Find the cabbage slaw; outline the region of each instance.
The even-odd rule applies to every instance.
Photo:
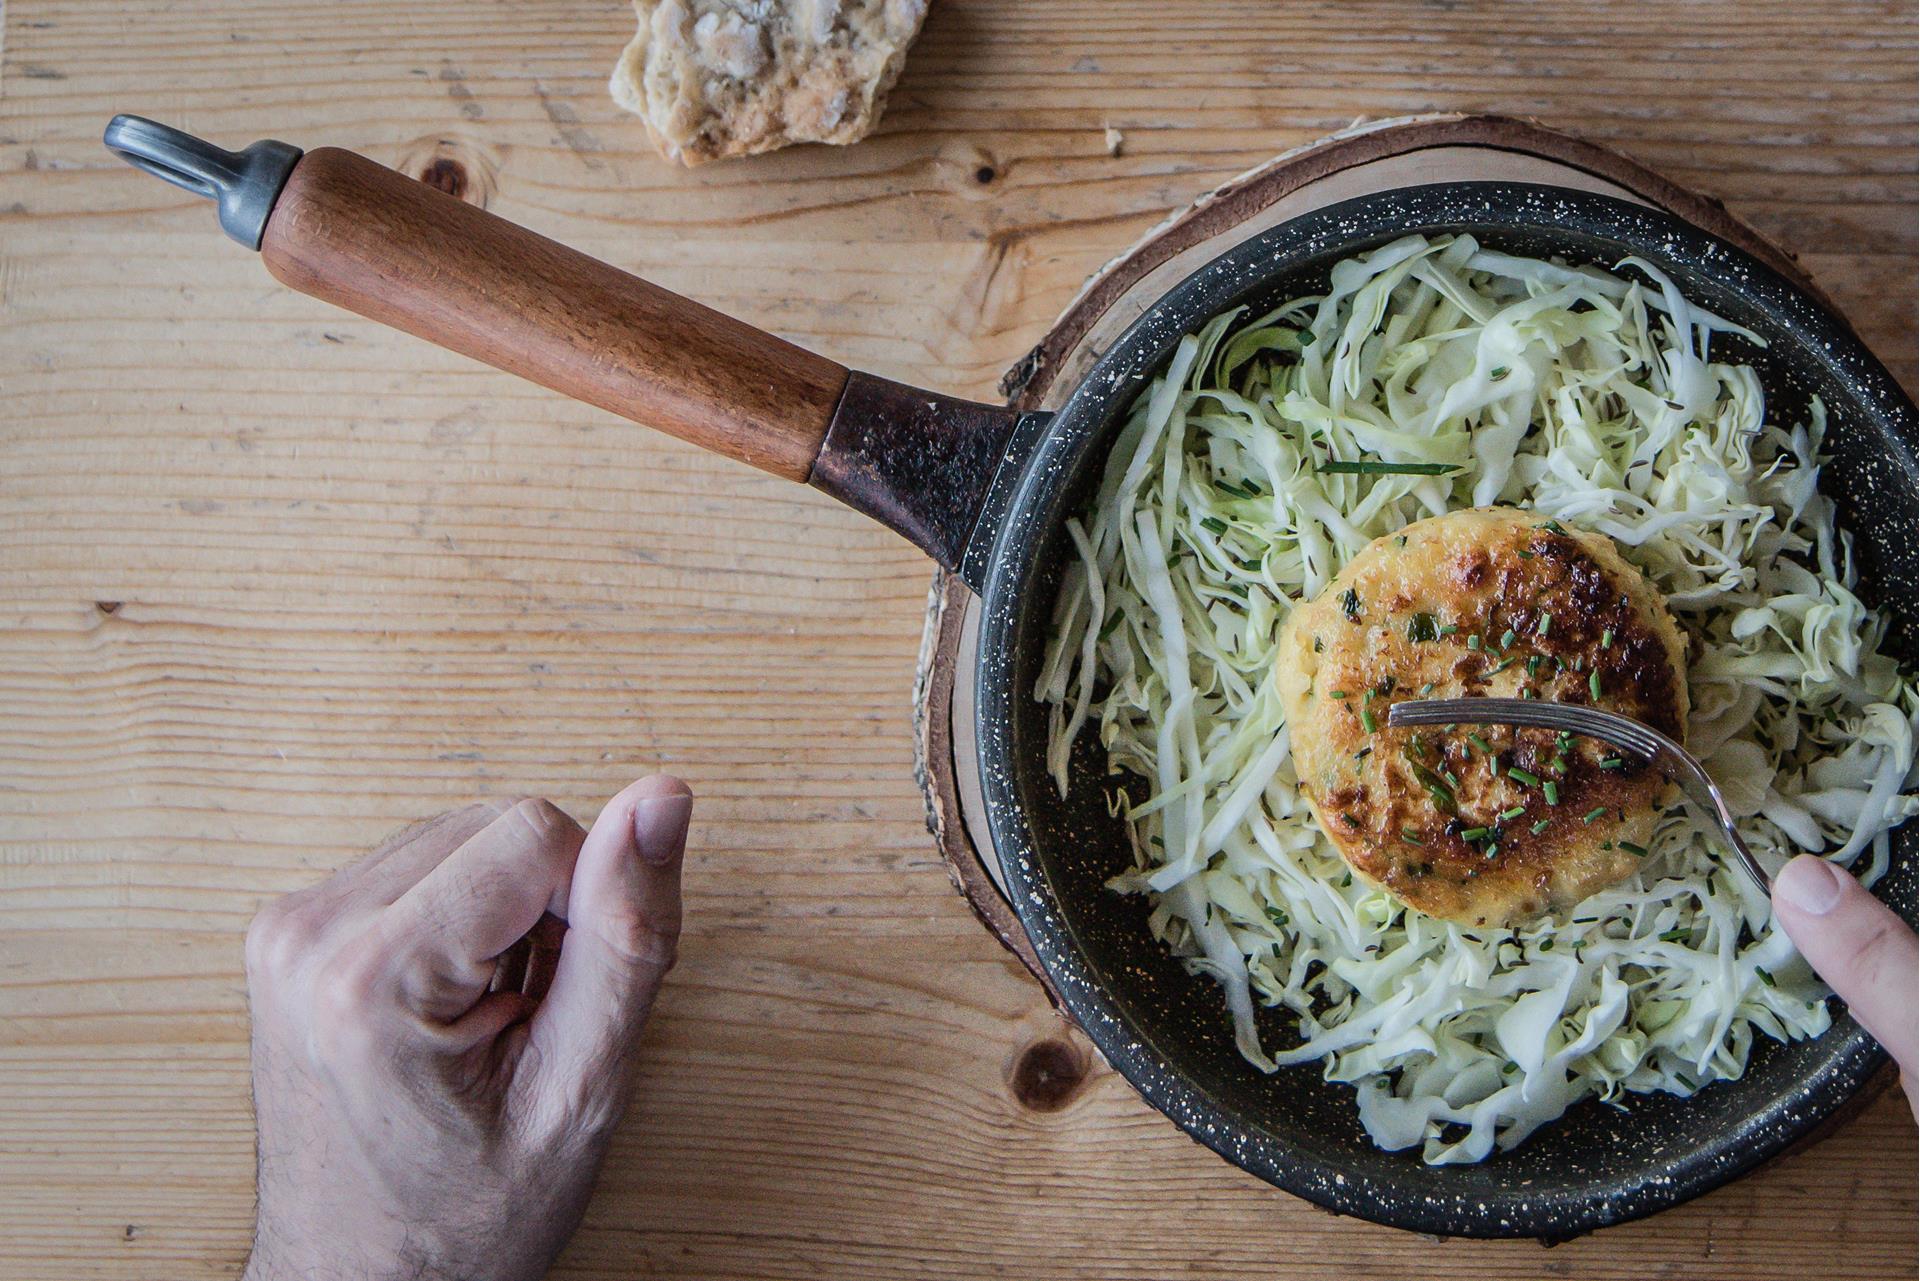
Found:
[[[1222,985],[1241,1055],[1263,1070],[1323,1060],[1325,1078],[1353,1085],[1366,1132],[1387,1150],[1417,1146],[1428,1163],[1472,1162],[1515,1144],[1583,1098],[1662,1090],[1684,1095],[1741,1073],[1755,1032],[1788,1041],[1827,1029],[1826,993],[1742,875],[1716,859],[1710,821],[1681,807],[1664,813],[1640,871],[1565,915],[1510,930],[1471,930],[1412,911],[1355,878],[1314,823],[1293,776],[1287,729],[1272,676],[1279,623],[1370,541],[1415,520],[1469,505],[1510,504],[1611,536],[1662,592],[1691,642],[1689,744],[1723,785],[1747,841],[1770,871],[1801,849],[1823,850],[1871,884],[1889,863],[1889,830],[1915,811],[1914,682],[1880,648],[1887,624],[1855,597],[1851,545],[1816,486],[1825,410],[1814,401],[1802,426],[1771,423],[1754,369],[1710,358],[1716,335],[1759,338],[1691,304],[1652,264],[1629,258],[1611,272],[1496,254],[1468,238],[1411,235],[1335,266],[1326,292],[1250,318],[1236,309],[1181,341],[1167,369],[1132,404],[1086,516],[1067,522],[1073,547],[1034,696],[1050,705],[1049,766],[1064,795],[1072,743],[1094,725],[1114,776],[1109,796],[1127,817],[1133,864],[1110,888],[1150,896],[1152,934]],[[1332,475],[1315,469],[1325,459],[1453,464],[1449,475]],[[1297,1044],[1262,1045],[1255,1000],[1297,1019]]]

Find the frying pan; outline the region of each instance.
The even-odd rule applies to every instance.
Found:
[[[1184,335],[1231,306],[1265,307],[1322,288],[1334,263],[1410,232],[1465,233],[1506,252],[1608,266],[1635,254],[1664,269],[1691,299],[1764,337],[1768,347],[1734,352],[1757,367],[1778,418],[1794,419],[1815,395],[1829,408],[1831,458],[1820,481],[1854,538],[1862,599],[1892,613],[1894,651],[1912,663],[1917,602],[1913,403],[1844,325],[1758,259],[1664,212],[1586,192],[1510,182],[1452,182],[1365,195],[1288,221],[1234,247],[1177,284],[1102,353],[1057,413],[1022,413],[927,392],[844,367],[637,279],[349,152],[264,142],[234,154],[147,120],[117,116],[105,143],[141,168],[219,201],[221,225],[285,284],[692,442],[822,490],[905,535],[982,597],[980,653],[971,676],[988,827],[1016,911],[1067,1010],[1122,1075],[1189,1134],[1255,1175],[1335,1211],[1436,1235],[1565,1237],[1657,1211],[1728,1181],[1811,1132],[1883,1066],[1885,1056],[1844,1012],[1827,1035],[1789,1046],[1757,1038],[1745,1075],[1689,1098],[1634,1096],[1620,1109],[1587,1102],[1513,1151],[1473,1166],[1435,1168],[1370,1145],[1346,1087],[1324,1083],[1310,1066],[1264,1076],[1238,1058],[1219,992],[1151,941],[1144,902],[1103,890],[1129,848],[1103,800],[1104,763],[1089,734],[1075,747],[1069,798],[1058,798],[1045,766],[1046,714],[1030,697],[1067,548],[1062,522],[1085,505],[1123,412]],[[1913,826],[1904,826],[1880,893],[1912,922],[1915,878]],[[1262,1036],[1284,1044],[1288,1034],[1270,1017]]]

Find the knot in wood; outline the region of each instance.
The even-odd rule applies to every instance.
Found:
[[[1067,1040],[1049,1038],[1034,1042],[1019,1053],[1013,1065],[1009,1085],[1016,1100],[1031,1111],[1052,1112],[1064,1107],[1085,1081],[1088,1071],[1087,1056]]]

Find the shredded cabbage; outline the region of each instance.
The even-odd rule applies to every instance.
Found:
[[[1516,504],[1612,537],[1662,591],[1691,642],[1689,743],[1727,787],[1748,843],[1771,869],[1801,849],[1824,850],[1871,882],[1887,868],[1890,829],[1915,812],[1915,684],[1880,647],[1888,624],[1855,596],[1851,545],[1816,486],[1825,410],[1816,400],[1799,427],[1770,422],[1754,369],[1710,359],[1715,337],[1759,338],[1691,304],[1652,264],[1628,259],[1611,272],[1495,254],[1468,238],[1410,236],[1336,266],[1326,295],[1295,300],[1257,318],[1229,312],[1181,342],[1168,369],[1132,405],[1088,512],[1068,524],[1073,547],[1035,696],[1051,706],[1050,766],[1064,795],[1074,739],[1095,725],[1132,842],[1133,865],[1110,888],[1151,896],[1151,932],[1223,987],[1241,1054],[1260,1069],[1321,1061],[1327,1079],[1353,1085],[1364,1128],[1383,1149],[1418,1147],[1428,1163],[1474,1162],[1517,1143],[1582,1099],[1660,1090],[1685,1095],[1742,1072],[1754,1033],[1791,1041],[1828,1028],[1827,991],[1773,924],[1768,903],[1719,860],[1708,820],[1681,807],[1664,814],[1640,871],[1565,915],[1509,930],[1470,930],[1412,911],[1355,878],[1312,820],[1294,777],[1282,707],[1272,680],[1278,625],[1371,540],[1418,519],[1468,505]],[[1452,475],[1318,473],[1314,458],[1457,464]],[[1262,1047],[1254,1001],[1290,1012],[1298,1043]]]

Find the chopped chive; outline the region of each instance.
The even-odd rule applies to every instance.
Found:
[[[1417,846],[1424,847],[1425,841],[1410,829],[1403,827],[1400,832],[1402,839],[1408,843]]]
[[[1372,746],[1366,746],[1354,753],[1354,759],[1359,760],[1363,759],[1373,751]]]
[[[1537,776],[1526,770],[1516,767],[1511,767],[1506,771],[1509,778],[1525,785],[1537,787],[1541,785],[1541,781]]]
[[[1602,634],[1600,644],[1603,649],[1611,648],[1615,634],[1611,628],[1604,628]]]
[[[1699,1087],[1695,1081],[1684,1073],[1676,1071],[1675,1075],[1679,1082],[1683,1085],[1690,1091],[1697,1091]],[[1681,407],[1671,402],[1666,402],[1671,406],[1677,410]]]
[[[1525,812],[1525,805],[1520,806],[1515,806],[1499,814],[1499,819],[1504,822],[1522,816]]]
[[[1456,634],[1459,630],[1457,625],[1448,624],[1440,627],[1438,634],[1441,636],[1450,636]]]
[[[1482,640],[1479,634],[1473,634],[1468,637],[1467,645],[1470,650],[1479,651],[1482,647]]]
[[[1405,548],[1407,544],[1407,538],[1405,535],[1401,535],[1396,538],[1396,546],[1400,548]]]
[[[1455,803],[1451,795],[1442,788],[1429,787],[1429,795],[1436,808],[1449,812]]]
[[[1500,366],[1490,370],[1490,379],[1496,380],[1506,378],[1511,371],[1508,366]]]
[[[1594,809],[1583,816],[1582,822],[1586,824],[1590,824],[1608,811],[1606,806],[1599,806]]]
[[[1548,805],[1556,807],[1559,803],[1559,794],[1558,783],[1553,780],[1546,780],[1543,785],[1543,791]]]
[[[1501,1072],[1504,1075],[1510,1075],[1519,1070],[1519,1066],[1516,1061],[1508,1060],[1502,1065]]]
[[[1488,675],[1497,674],[1509,668],[1519,661],[1519,655],[1510,655],[1489,670]]]
[[[1324,644],[1321,637],[1315,636],[1313,642],[1313,652],[1318,653],[1323,652]]]
[[[1457,790],[1460,786],[1460,780],[1456,777],[1452,771],[1449,770],[1444,772],[1444,777],[1451,786]]]
[[[1777,987],[1776,979],[1770,971],[1763,967],[1755,966],[1755,973],[1767,987]]]
[[[1543,613],[1540,618],[1536,630],[1538,635],[1542,637],[1548,636],[1550,632],[1553,617],[1549,614]]]
[[[1551,763],[1552,768],[1558,773],[1565,774],[1569,767],[1568,761],[1564,754],[1557,753]]]
[[[1228,530],[1228,525],[1223,521],[1215,517],[1208,516],[1201,519],[1199,523],[1204,528],[1217,535],[1224,535]]]
[[[1264,908],[1264,912],[1268,919],[1276,926],[1285,927],[1289,922],[1288,916],[1282,909],[1269,905]]]
[[[1542,655],[1534,655],[1527,658],[1526,668],[1527,672],[1530,677],[1536,676],[1543,661]]]
[[[1508,628],[1503,634],[1498,646],[1503,650],[1511,647],[1517,638],[1517,634],[1514,629]]]
[[[1446,475],[1461,470],[1460,465],[1443,463],[1391,462],[1376,460],[1329,460],[1316,464],[1316,470],[1323,474],[1380,475],[1411,475],[1434,476]]]
[[[1149,843],[1160,848],[1164,848],[1164,841],[1159,835],[1149,836]]]
[[[1422,698],[1431,695],[1435,687],[1433,682],[1425,682],[1420,688],[1419,693]]]
[[[1350,587],[1342,593],[1340,600],[1343,611],[1350,620],[1357,620],[1361,611],[1361,604],[1357,592],[1354,588]]]
[[[1621,841],[1618,846],[1623,850],[1638,857],[1646,857],[1650,853],[1647,848],[1631,842]]]
[[[1585,655],[1577,655],[1572,665],[1572,670],[1576,672],[1584,671],[1585,667]]]
[[[1407,637],[1410,642],[1426,642],[1436,640],[1438,633],[1436,622],[1432,613],[1420,612],[1413,615],[1408,624]]]
[[[1589,690],[1593,699],[1598,700],[1602,697],[1602,684],[1599,670],[1597,668],[1589,674]]]
[[[1530,687],[1524,687],[1520,692],[1520,696],[1523,700],[1528,699],[1532,699],[1536,696],[1534,690]]]
[[[1568,532],[1556,520],[1550,519],[1537,528],[1543,528],[1560,535],[1565,536]]]
[[[1360,713],[1360,719],[1364,730],[1368,733],[1375,733],[1378,727],[1376,718],[1370,709],[1363,707]]]
[[[1681,927],[1661,933],[1658,937],[1659,941],[1666,942],[1683,941],[1691,936],[1691,928]]]
[[[1552,822],[1551,817],[1537,821],[1531,827],[1532,834],[1537,836],[1541,834],[1551,826]]]
[[[1491,834],[1492,829],[1484,826],[1464,829],[1460,834],[1463,841],[1474,842],[1483,839]]]
[[[1601,849],[1606,850],[1611,850],[1615,847],[1612,841],[1606,841],[1602,843]]]
[[[1539,950],[1544,952],[1553,950],[1555,943],[1555,939],[1551,937],[1547,937],[1542,939],[1539,945]]]
[[[1496,842],[1488,845],[1484,852],[1484,857],[1488,859],[1492,859],[1498,856],[1500,845]]]
[[[1316,335],[1311,329],[1299,331],[1297,335],[1298,344],[1302,347],[1311,346],[1316,339]]]
[[[1431,792],[1443,792],[1447,790],[1444,781],[1434,771],[1415,760],[1409,758],[1414,776],[1419,782]]]
[[[1336,700],[1345,700],[1350,696],[1346,690],[1333,690],[1329,692],[1329,697]]]
[[[1518,555],[1521,559],[1528,560],[1532,559],[1534,555],[1530,550],[1523,548],[1518,550]]]
[[[1484,753],[1491,754],[1493,750],[1484,738],[1477,733],[1470,733],[1466,736],[1469,743]]]
[[[1341,888],[1349,888],[1352,884],[1352,877],[1351,872],[1344,874],[1341,883]]]
[[[1601,758],[1597,765],[1601,770],[1618,770],[1624,766],[1624,758],[1614,757]]]

